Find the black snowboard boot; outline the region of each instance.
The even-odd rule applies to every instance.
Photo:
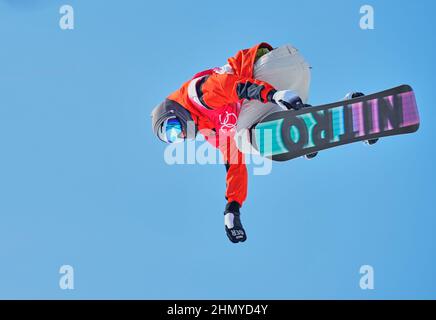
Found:
[[[229,239],[232,243],[245,242],[247,238],[246,233],[242,225],[240,217],[240,213],[239,209],[240,207],[239,203],[234,201],[227,204],[225,210],[224,214],[225,230],[227,235]]]

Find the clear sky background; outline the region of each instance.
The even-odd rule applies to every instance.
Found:
[[[199,299],[340,298],[349,299],[436,298],[435,132],[431,124],[435,119],[435,1],[355,1],[254,1],[113,1],[1,0],[0,13],[0,298],[46,298]],[[169,167],[163,160],[164,145],[152,136],[149,115],[152,108],[197,71],[224,64],[229,55],[262,41],[278,46],[289,42],[298,47],[313,67],[310,103],[317,104],[335,101],[353,89],[372,93],[408,82],[415,88],[422,124],[417,134],[387,138],[371,149],[358,144],[323,151],[315,161],[296,160],[274,165],[271,176],[253,176],[250,168],[249,197],[241,212],[249,239],[244,245],[231,245],[223,230],[225,171],[223,166],[178,165]],[[359,8],[366,3],[375,8],[375,31],[359,29]],[[75,30],[64,31],[59,28],[60,5],[69,4],[75,8]],[[59,289],[59,267],[68,264],[75,269],[75,290],[66,291]],[[375,269],[375,290],[365,291],[359,288],[359,267],[370,264]]]

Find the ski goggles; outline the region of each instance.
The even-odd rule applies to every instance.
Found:
[[[169,143],[175,143],[182,142],[184,139],[184,135],[182,126],[180,122],[177,117],[173,117],[166,119],[161,126],[160,135],[161,140],[162,140]]]

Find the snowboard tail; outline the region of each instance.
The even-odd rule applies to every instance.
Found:
[[[353,99],[304,109],[296,111],[281,111],[268,115],[258,123],[252,133],[252,144],[262,155],[271,158],[276,161],[284,161],[323,150],[350,143],[396,135],[412,133],[418,130],[420,122],[415,96],[412,88],[406,84],[398,87],[370,95],[360,97]]]

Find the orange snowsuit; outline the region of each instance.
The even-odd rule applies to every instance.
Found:
[[[215,147],[219,148],[226,163],[227,174],[226,181],[226,199],[230,202],[235,201],[242,205],[247,195],[247,171],[243,154],[237,148],[232,135],[227,132],[234,132],[237,118],[243,101],[255,99],[265,103],[273,102],[272,97],[276,91],[269,83],[253,79],[253,70],[257,52],[259,48],[273,49],[268,43],[261,43],[249,49],[241,50],[233,57],[228,59],[228,63],[231,69],[216,68],[198,74],[191,80],[185,83],[176,91],[168,96],[167,100],[177,103],[189,111],[198,129]],[[225,130],[227,133],[224,138],[218,138]]]

